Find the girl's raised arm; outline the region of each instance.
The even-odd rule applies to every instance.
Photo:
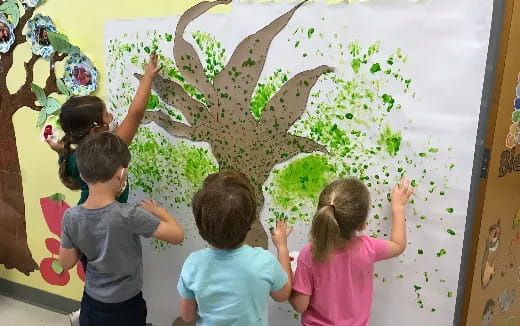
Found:
[[[414,188],[410,186],[410,182],[403,177],[399,185],[394,188],[391,199],[393,219],[392,225],[391,238],[389,242],[389,259],[400,255],[405,250],[407,241],[406,230],[405,208],[410,199],[410,198],[414,191]]]
[[[140,82],[139,88],[137,90],[134,98],[130,106],[126,116],[117,130],[116,133],[126,144],[130,145],[137,131],[145,112],[151,92],[151,89],[153,81],[158,74],[160,69],[157,64],[157,56],[154,52],[150,57],[150,61],[146,66],[144,74]]]

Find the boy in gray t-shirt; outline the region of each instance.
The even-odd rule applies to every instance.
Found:
[[[90,192],[89,197],[83,205],[73,207],[66,211],[62,223],[62,234],[59,261],[64,269],[70,269],[77,263],[81,252],[87,257],[89,266],[86,272],[86,283],[81,305],[80,326],[146,325],[146,304],[141,293],[143,278],[142,251],[140,237],[153,237],[174,244],[181,243],[185,235],[180,225],[165,209],[157,206],[154,201],[143,201],[139,205],[117,203],[116,198],[126,187],[126,174],[130,158],[127,145],[117,136],[107,132],[93,134],[87,137],[76,150],[78,168],[82,178],[88,184]]]

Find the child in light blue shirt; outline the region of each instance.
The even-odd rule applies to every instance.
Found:
[[[285,221],[278,221],[276,229],[271,231],[273,242],[278,251],[278,261],[272,254],[265,250],[244,245],[245,238],[257,216],[257,210],[253,187],[242,173],[228,171],[211,175],[206,179],[202,188],[193,198],[192,207],[199,233],[213,248],[204,249],[191,254],[184,263],[178,285],[181,318],[187,322],[197,319],[197,325],[228,326],[261,326],[268,325],[267,314],[267,301],[269,295],[278,302],[286,301],[289,297],[292,287],[292,274],[287,246],[287,238],[290,232]]]

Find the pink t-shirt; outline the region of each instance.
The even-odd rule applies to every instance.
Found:
[[[316,262],[312,260],[311,248],[309,244],[305,246],[299,254],[293,289],[298,292],[310,296],[310,302],[308,308],[302,315],[302,325],[309,326],[367,326],[369,322],[371,309],[373,291],[374,263],[389,257],[389,246],[387,241],[376,239],[366,236],[359,236],[345,248],[334,252],[328,262]]]

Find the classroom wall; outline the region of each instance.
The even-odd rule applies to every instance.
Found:
[[[195,0],[172,1],[168,0],[154,0],[153,3],[134,0],[112,0],[108,1],[96,0],[83,1],[73,0],[47,0],[38,7],[37,12],[51,17],[56,25],[59,32],[67,35],[74,44],[79,46],[94,63],[99,71],[101,78],[96,94],[104,99],[106,92],[105,86],[104,25],[107,20],[120,19],[129,19],[146,16],[152,17],[171,16],[182,12],[199,1]],[[64,193],[67,204],[74,205],[79,197],[77,192],[68,191],[59,181],[58,174],[57,156],[44,142],[38,141],[40,132],[36,125],[38,112],[22,108],[14,117],[14,121],[22,175],[25,201],[28,243],[34,259],[39,265],[42,260],[51,256],[45,245],[45,239],[57,237],[50,232],[43,216],[40,199],[56,193]],[[64,286],[49,285],[38,270],[27,276],[15,270],[7,270],[0,264],[0,278],[32,287],[79,301],[82,293],[83,283],[77,275],[76,269],[70,270],[70,279]],[[8,77],[8,87],[14,92],[25,80],[25,72],[22,64],[32,55],[28,44],[24,44],[14,51],[15,64]],[[40,60],[37,65],[35,76],[35,83],[42,85],[48,75],[47,61]],[[219,6],[218,11],[226,10],[225,6]],[[58,66],[57,76],[61,73]],[[57,282],[65,283],[65,279]]]

